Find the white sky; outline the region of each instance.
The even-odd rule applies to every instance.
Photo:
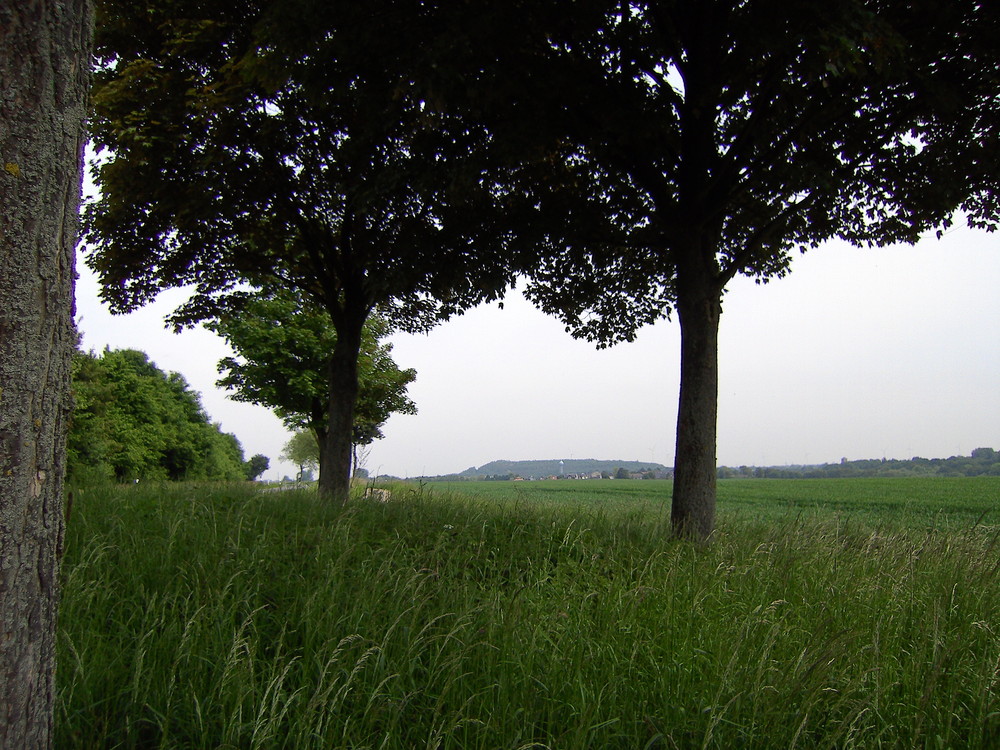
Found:
[[[962,228],[915,246],[860,250],[835,242],[796,258],[790,276],[761,287],[742,277],[733,282],[724,301],[720,350],[719,463],[730,466],[836,462],[841,459],[964,456],[981,445],[1000,449],[1000,237]],[[676,321],[662,321],[641,331],[636,342],[604,350],[571,338],[556,319],[541,314],[514,292],[501,310],[495,305],[480,307],[426,334],[393,336],[395,362],[418,372],[409,392],[420,414],[391,418],[367,460],[369,471],[404,476],[457,472],[495,460],[582,458],[638,460],[672,464],[679,375],[679,331]],[[272,461],[266,479],[295,473],[277,457],[289,435],[267,409],[231,401],[215,385],[217,360],[231,353],[219,337],[200,329],[174,335],[163,327],[163,317],[182,300],[182,292],[167,293],[150,306],[128,316],[110,316],[98,301],[96,280],[80,260],[76,310],[85,349],[134,348],[145,351],[161,369],[183,374],[214,421],[241,440],[247,457],[260,452]]]

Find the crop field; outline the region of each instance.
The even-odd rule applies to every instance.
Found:
[[[60,617],[56,747],[65,748],[989,748],[1000,747],[1000,478],[914,480],[726,480],[719,484],[719,529],[707,545],[674,541],[663,530],[669,515],[669,483],[652,480],[497,482],[393,486],[389,503],[356,498],[344,509],[327,507],[308,491],[262,493],[244,485],[163,484],[76,490],[67,532]]]
[[[921,478],[823,479],[728,479],[718,481],[718,508],[720,525],[756,518],[778,521],[801,517],[832,519],[883,526],[959,528],[976,524],[1000,526],[1000,477],[944,478]],[[529,482],[497,481],[428,483],[423,487],[430,492],[453,492],[499,503],[526,503],[530,506],[569,506],[579,509],[638,512],[668,519],[671,490],[670,480],[550,480]]]

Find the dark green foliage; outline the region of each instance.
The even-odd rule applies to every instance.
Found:
[[[269,458],[261,454],[256,454],[244,463],[246,478],[251,481],[255,480],[263,474],[269,467]]]
[[[100,0],[92,131],[95,144],[110,151],[94,173],[103,193],[87,210],[86,228],[94,245],[88,261],[101,275],[104,296],[114,309],[130,309],[145,302],[166,286],[196,284],[200,295],[181,318],[186,323],[213,309],[210,298],[230,291],[234,280],[269,283],[275,279],[310,296],[330,312],[337,326],[381,303],[395,324],[418,328],[433,323],[436,316],[496,295],[510,281],[510,270],[501,252],[508,239],[481,226],[484,210],[497,208],[491,185],[481,183],[484,129],[430,109],[406,77],[422,56],[418,6],[392,1],[338,4],[297,0],[204,3]]]
[[[67,442],[68,480],[76,485],[105,481],[204,479],[215,480],[240,480],[246,477],[242,448],[238,440],[212,423],[202,407],[197,393],[191,391],[181,374],[161,372],[140,350],[106,350],[99,356],[92,353],[76,352],[73,363],[73,391],[76,405]]]
[[[632,337],[640,325],[674,311],[699,269],[708,275],[702,282],[718,292],[738,273],[763,280],[787,274],[792,253],[837,237],[862,246],[915,241],[929,230],[948,227],[960,209],[976,227],[996,228],[1000,123],[994,112],[1000,80],[997,66],[1000,8],[978,0],[891,2],[806,0],[792,4],[777,1],[681,3],[662,0],[625,4],[609,0],[582,0],[568,15],[555,0],[524,6],[495,1],[453,11],[462,38],[450,48],[454,67],[475,69],[478,88],[463,80],[464,94],[512,148],[547,147],[548,180],[529,170],[521,173],[548,221],[547,252],[528,291],[546,310],[560,316],[576,335],[605,344]]]

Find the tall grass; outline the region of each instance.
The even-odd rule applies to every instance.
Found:
[[[510,502],[400,489],[388,504],[358,500],[342,511],[325,507],[308,493],[253,494],[245,489],[165,486],[78,493],[69,527],[59,648],[58,748],[617,748],[930,747],[985,748],[1000,746],[1000,542],[997,529],[971,523],[957,530],[910,524],[849,522],[838,512],[765,518],[730,507],[712,544],[701,546],[667,540],[656,512],[641,504]]]

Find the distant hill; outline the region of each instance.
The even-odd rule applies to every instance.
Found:
[[[988,447],[974,449],[970,456],[956,456],[931,459],[916,457],[906,460],[886,459],[843,461],[836,464],[759,467],[751,466],[730,467],[720,466],[717,474],[720,479],[737,478],[843,478],[866,477],[939,476],[1000,476],[1000,452]],[[478,467],[471,467],[460,473],[423,479],[442,480],[504,479],[510,478],[539,479],[550,477],[582,477],[591,475],[595,472],[606,472],[614,476],[620,467],[632,475],[640,475],[652,470],[658,477],[672,477],[672,468],[654,462],[584,459],[553,459],[520,461],[500,460],[491,462]]]
[[[587,475],[597,472],[607,472],[614,474],[620,467],[631,473],[651,471],[667,474],[671,469],[658,463],[620,460],[576,459],[553,459],[551,460],[531,460],[521,461],[499,460],[491,462],[479,467],[471,467],[457,475],[465,478],[512,475],[528,479],[538,479],[552,476]]]

